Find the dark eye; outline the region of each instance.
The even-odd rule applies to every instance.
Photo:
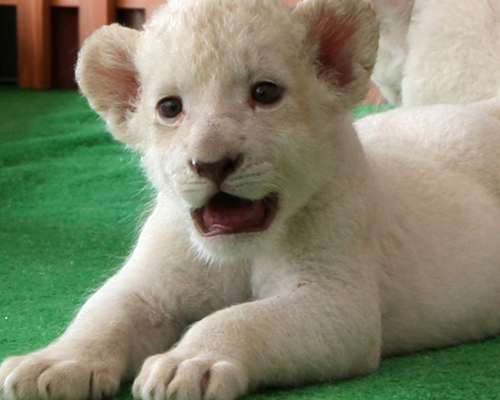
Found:
[[[255,102],[263,104],[271,104],[277,101],[281,98],[282,92],[281,87],[274,83],[265,81],[264,82],[260,82],[255,85],[252,90],[252,98]]]
[[[157,107],[158,111],[163,117],[168,118],[174,118],[179,115],[182,111],[183,107],[181,99],[177,97],[167,97],[163,99],[159,102]]]

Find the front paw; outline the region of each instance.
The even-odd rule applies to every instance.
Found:
[[[233,360],[211,354],[200,354],[192,356],[180,357],[166,353],[147,358],[133,386],[133,394],[136,399],[150,400],[234,400],[247,392],[248,384],[247,373],[241,364]]]
[[[113,396],[118,389],[120,381],[120,375],[112,372],[108,365],[101,361],[75,357],[71,354],[63,355],[42,350],[28,355],[7,358],[0,367],[0,400],[74,400],[93,399],[97,400]]]

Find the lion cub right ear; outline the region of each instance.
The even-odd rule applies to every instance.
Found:
[[[364,98],[368,90],[370,76],[376,60],[378,44],[378,21],[375,14],[367,0],[301,0],[293,10],[293,14],[304,23],[308,31],[309,48],[316,49],[314,62],[317,67],[320,76],[343,93],[352,107]]]
[[[140,85],[134,62],[134,55],[139,31],[114,24],[97,29],[85,42],[79,53],[76,69],[76,79],[80,89],[92,108],[103,118],[114,137],[134,147],[138,144],[138,139],[128,132],[128,120],[130,112],[133,111],[138,97]]]

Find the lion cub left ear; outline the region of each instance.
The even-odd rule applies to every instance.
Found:
[[[369,88],[369,79],[376,60],[378,45],[378,21],[374,12],[367,0],[301,0],[293,11],[294,15],[304,23],[308,31],[308,45],[314,49],[314,55],[320,77],[326,80],[340,90],[346,97],[350,106],[353,106],[364,98]]]
[[[103,118],[114,137],[134,147],[138,144],[138,139],[129,133],[128,126],[128,119],[131,111],[133,111],[139,94],[140,85],[134,61],[135,50],[139,31],[114,24],[97,29],[85,42],[79,53],[76,70],[76,79],[81,91],[87,99],[91,107]]]

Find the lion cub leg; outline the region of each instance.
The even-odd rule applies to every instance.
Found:
[[[88,300],[64,334],[47,347],[29,354],[6,359],[0,367],[0,398],[9,400],[20,399],[54,399],[75,400],[108,398],[114,394],[123,380],[132,380],[146,357],[164,351],[177,341],[186,326],[219,308],[246,300],[248,291],[243,289],[245,280],[244,271],[226,278],[231,284],[220,278],[219,270],[206,268],[205,263],[193,261],[194,257],[187,249],[187,244],[178,239],[179,235],[174,229],[164,230],[164,224],[168,217],[156,210],[147,222],[134,252],[125,266]],[[232,291],[223,290],[230,285]]]
[[[371,372],[378,366],[380,351],[380,318],[375,292],[372,288],[344,282],[319,282],[311,281],[295,282],[294,287],[268,297],[220,310],[193,325],[173,350],[147,359],[134,383],[133,392],[135,398],[144,400],[163,399],[181,399],[198,400],[205,399],[232,400],[261,386],[292,385],[338,379]]]

